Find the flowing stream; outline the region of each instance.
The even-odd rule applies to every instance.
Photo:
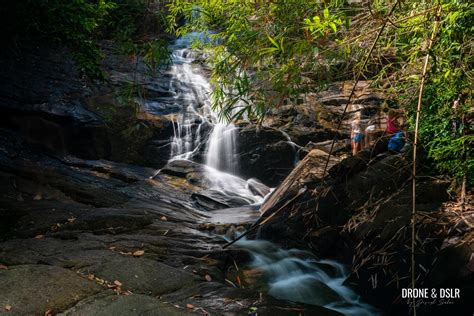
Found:
[[[252,193],[248,181],[238,177],[238,167],[236,153],[238,130],[234,125],[219,121],[217,114],[212,111],[210,97],[211,87],[202,67],[195,62],[197,57],[191,47],[192,40],[202,35],[193,33],[180,38],[171,46],[172,54],[172,65],[167,73],[170,78],[170,91],[173,97],[163,100],[170,106],[181,109],[173,125],[174,131],[170,161],[181,159],[193,160],[203,153],[206,166],[208,180],[212,183],[212,189],[231,196],[237,195],[256,205],[263,202],[263,198]],[[358,296],[349,288],[343,284],[347,277],[347,273],[342,265],[333,261],[315,259],[312,254],[299,250],[284,250],[267,241],[259,240],[241,240],[236,245],[248,250],[254,258],[252,266],[263,271],[266,276],[269,294],[275,297],[292,301],[323,306],[350,315],[377,315],[376,311],[370,306],[360,302]]]
[[[344,284],[349,275],[344,266],[337,262],[330,260],[318,260],[311,252],[295,249],[285,250],[270,242],[263,240],[250,240],[242,239],[235,244],[248,250],[253,257],[252,268],[262,271],[265,276],[269,294],[277,298],[314,305],[318,305],[338,311],[345,315],[362,316],[370,316],[379,314],[377,310],[371,306],[360,301],[359,297],[354,291]]]

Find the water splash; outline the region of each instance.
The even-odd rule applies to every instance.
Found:
[[[239,196],[248,202],[248,204],[260,204],[264,201],[264,197],[255,194],[249,189],[248,182],[239,177],[233,175],[229,173],[223,172],[214,168],[207,166],[206,171],[208,179],[211,185],[211,189],[218,191],[225,196],[231,198],[236,195]]]

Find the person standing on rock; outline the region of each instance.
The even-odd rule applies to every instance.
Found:
[[[362,131],[361,124],[361,114],[359,111],[356,115],[355,119],[352,121],[351,126],[351,138],[352,150],[352,154],[355,155],[363,148],[364,135]]]

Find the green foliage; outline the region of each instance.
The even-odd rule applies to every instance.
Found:
[[[101,25],[107,18],[109,11],[116,6],[111,0],[101,0],[94,2],[83,0],[26,0],[24,1],[10,1],[3,5],[1,10],[2,24],[2,38],[11,46],[16,47],[27,44],[33,44],[41,42],[63,43],[70,47],[81,69],[91,77],[102,77],[99,65],[100,59],[100,51],[95,42],[94,37]]]
[[[474,60],[473,53],[473,42],[474,28],[471,23],[474,18],[474,8],[472,4],[453,0],[440,1],[442,8],[440,16],[440,26],[430,51],[430,66],[422,103],[422,113],[420,127],[420,143],[439,170],[449,175],[459,178],[466,175],[473,184],[474,170],[473,152],[474,144],[473,127],[468,123],[472,118],[472,85],[474,74],[472,67]],[[416,112],[418,86],[421,79],[421,57],[426,54],[426,41],[430,35],[430,28],[426,28],[426,22],[435,20],[434,12],[414,20],[405,22],[402,29],[397,29],[395,33],[397,40],[394,44],[401,58],[405,61],[400,71],[390,74],[391,78],[398,77],[393,90],[394,96],[408,112],[410,117],[414,117]],[[459,97],[459,104],[455,110],[452,105]],[[408,34],[405,29],[411,30]]]
[[[0,34],[4,42],[11,48],[16,48],[20,49],[24,46],[33,47],[39,43],[56,43],[63,44],[69,47],[81,70],[90,77],[96,79],[104,79],[104,75],[100,67],[101,61],[103,56],[98,44],[98,40],[111,37],[122,47],[132,47],[139,46],[135,53],[145,54],[152,73],[158,68],[161,62],[166,60],[166,43],[162,40],[157,40],[153,37],[143,38],[145,33],[150,33],[163,30],[164,20],[159,7],[153,1],[137,0],[99,0],[95,1],[83,0],[25,0],[23,1],[9,1],[0,7]],[[135,43],[140,36],[139,44]]]
[[[311,19],[308,18],[304,19],[305,29],[308,29],[314,37],[320,36],[327,37],[330,31],[337,32],[337,27],[342,24],[342,20],[333,14],[332,17],[329,13],[329,9],[326,7],[323,11],[323,19],[319,16],[315,16]]]
[[[168,48],[168,42],[162,39],[157,39],[145,43],[143,49],[143,57],[144,61],[152,75],[156,75],[157,70],[163,66],[168,65],[171,61],[170,56],[170,52]]]
[[[416,1],[399,1],[387,26],[384,30],[365,69],[361,68],[368,50],[394,2],[385,0],[370,1],[368,5],[346,4],[345,0],[317,1],[278,0],[274,1],[174,0],[169,4],[168,28],[178,34],[194,31],[209,32],[215,41],[203,45],[212,53],[212,80],[214,87],[214,106],[227,119],[237,119],[244,117],[261,121],[270,109],[282,105],[285,100],[305,92],[314,92],[324,87],[326,82],[355,77],[360,71],[365,79],[372,80],[373,85],[384,89],[406,112],[411,123],[414,117],[423,61],[438,5],[442,7],[439,31],[430,52],[430,67],[424,96],[420,134],[420,144],[425,147],[428,157],[439,170],[456,177],[468,175],[472,182],[473,170],[472,152],[473,144],[472,129],[467,122],[472,121],[472,96],[473,32],[474,8],[472,2],[456,0],[442,0],[438,2]],[[453,113],[452,106],[459,94],[463,94],[458,110]],[[452,130],[453,122],[462,122],[465,126]],[[187,22],[183,27],[177,23],[183,16]]]
[[[213,64],[212,81],[214,87],[213,100],[214,107],[227,119],[238,119],[244,116],[250,119],[262,119],[269,108],[281,106],[286,98],[307,91],[313,82],[307,76],[315,75],[324,83],[332,80],[328,69],[331,63],[330,59],[335,59],[339,52],[334,50],[326,51],[327,59],[318,59],[318,49],[332,39],[338,27],[343,28],[344,13],[339,11],[337,15],[332,12],[343,6],[343,1],[330,1],[328,5],[320,1],[279,0],[270,2],[262,1],[190,1],[176,0],[170,3],[168,20],[170,29],[180,34],[192,31],[210,32],[213,40],[206,45],[212,52],[211,63]],[[177,22],[183,15],[188,23],[179,27]]]

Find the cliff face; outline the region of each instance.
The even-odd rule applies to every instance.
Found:
[[[1,126],[18,132],[24,140],[34,146],[41,147],[52,152],[70,153],[89,158],[97,158],[109,156],[110,149],[107,140],[107,132],[105,123],[99,115],[89,110],[85,106],[84,99],[94,92],[81,77],[67,49],[58,47],[39,48],[32,50],[25,50],[16,55],[12,54],[7,56],[3,53],[0,58],[0,122]]]

